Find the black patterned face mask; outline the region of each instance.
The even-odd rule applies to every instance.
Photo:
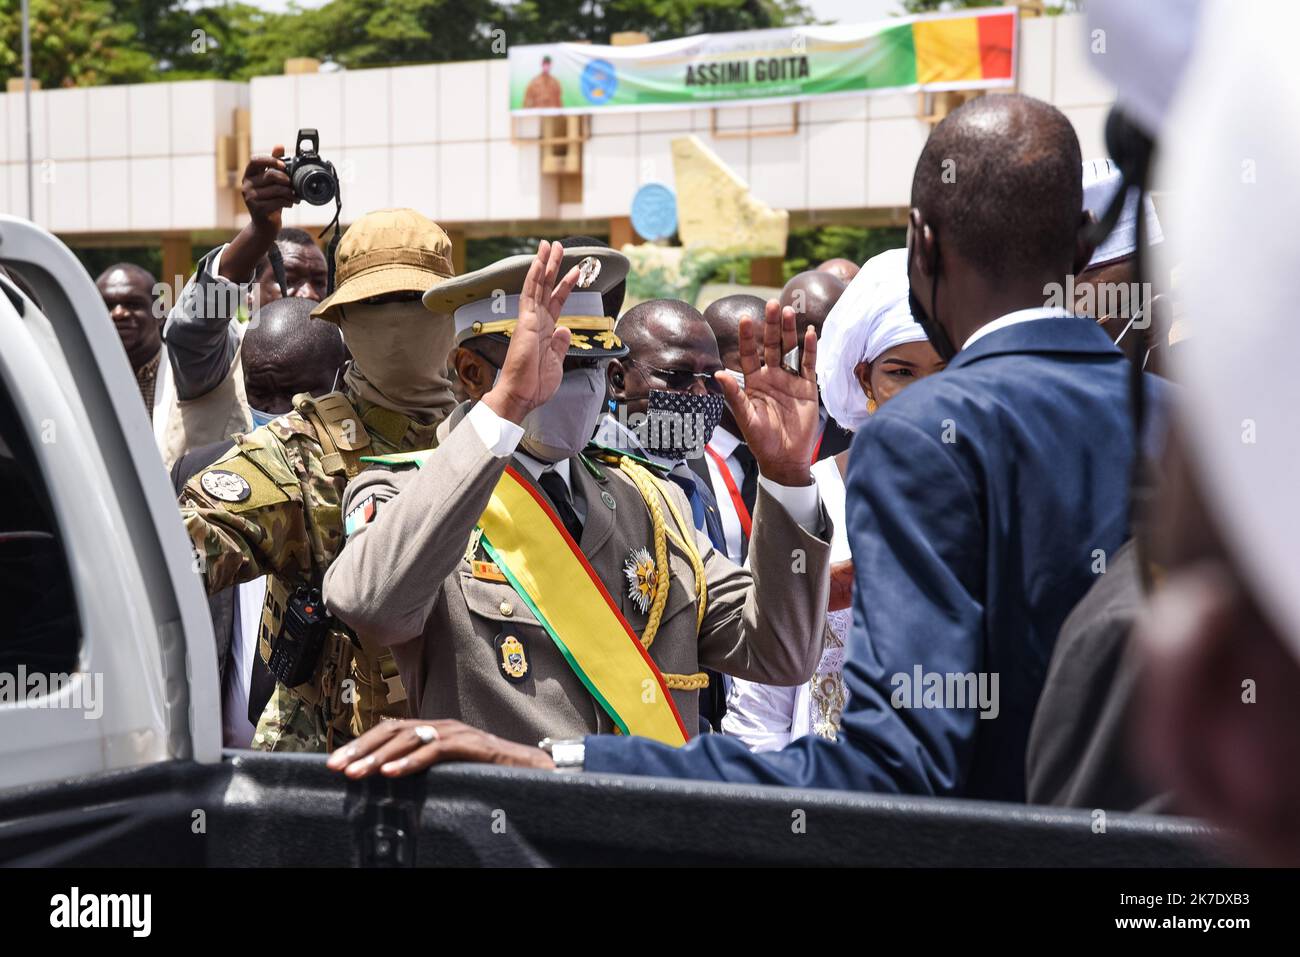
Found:
[[[665,458],[677,460],[701,456],[723,414],[724,400],[721,395],[710,393],[677,392],[662,390],[650,390],[648,394],[647,431],[645,446],[647,450]]]

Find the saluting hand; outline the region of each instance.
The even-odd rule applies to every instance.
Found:
[[[805,486],[811,484],[811,461],[819,417],[816,377],[816,332],[811,326],[806,330],[801,368],[797,371],[782,367],[782,356],[795,348],[797,341],[794,309],[781,307],[777,299],[766,302],[761,349],[755,334],[755,324],[749,316],[742,317],[739,326],[739,354],[746,387],[742,390],[729,372],[716,374],[723,388],[726,400],[762,475],[784,486]]]
[[[556,284],[564,252],[562,245],[542,240],[523,285],[519,302],[519,318],[511,339],[498,381],[482,399],[495,413],[519,424],[529,412],[548,401],[558,388],[563,374],[563,365],[570,343],[570,329],[556,325],[564,303],[577,282],[579,271],[576,265]]]

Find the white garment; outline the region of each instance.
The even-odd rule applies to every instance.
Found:
[[[711,455],[706,454],[705,458],[722,525],[728,558],[737,565],[742,564],[743,531],[738,512],[724,481],[718,465]],[[743,487],[743,466],[734,453],[743,441],[719,425],[706,445],[724,461],[738,490]]]
[[[167,431],[170,413],[177,400],[174,381],[165,343],[160,348],[159,362],[155,376],[153,403],[151,411],[151,421],[156,443],[162,454],[166,457]]]
[[[247,716],[254,655],[257,649],[259,625],[267,587],[267,578],[263,577],[237,585],[235,614],[232,623],[231,647],[222,703],[223,745],[230,748],[249,748],[256,729]]]
[[[906,249],[893,249],[877,255],[864,264],[827,316],[819,337],[816,362],[817,379],[824,406],[840,425],[853,431],[863,428],[870,415],[866,396],[855,374],[856,367],[863,361],[873,363],[884,353],[903,344],[926,341],[926,333],[913,317],[910,308]]]
[[[721,723],[723,733],[738,737],[754,752],[779,750],[791,742],[810,733],[832,736],[844,703],[835,697],[843,695],[841,676],[852,613],[847,610],[828,613],[827,619],[834,641],[828,641],[812,679],[795,687],[775,686],[734,678],[730,682],[726,712]],[[831,457],[814,464],[812,470],[819,493],[834,526],[831,545],[831,563],[847,561],[851,556],[845,524],[845,487],[835,459]]]
[[[1110,159],[1104,158],[1083,162],[1083,210],[1092,212],[1098,221],[1103,218],[1121,187],[1123,178],[1118,166]],[[1093,251],[1087,269],[1132,256],[1137,249],[1137,212],[1138,196],[1130,190],[1119,217],[1111,231]],[[1144,216],[1146,223],[1148,246],[1163,243],[1163,232],[1151,198],[1147,196],[1143,198]]]

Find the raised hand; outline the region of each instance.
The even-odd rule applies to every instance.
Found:
[[[570,329],[556,325],[564,303],[577,282],[579,271],[576,265],[556,284],[564,253],[562,245],[542,240],[523,284],[519,302],[519,315],[498,380],[482,400],[499,415],[519,424],[532,409],[545,403],[556,391],[563,375],[563,364],[570,342]]]
[[[283,161],[284,147],[277,144],[270,155],[259,155],[251,158],[245,169],[241,188],[244,201],[250,215],[250,221],[229,244],[221,257],[221,276],[236,284],[246,282],[269,252],[281,229],[283,209],[291,207],[297,202]]]
[[[253,225],[261,231],[268,231],[276,235],[281,227],[282,210],[293,206],[297,201],[283,159],[285,148],[278,144],[269,156],[261,155],[252,157],[246,167],[241,186],[242,195]]]
[[[757,339],[753,319],[743,316],[739,325],[740,365],[746,381],[743,391],[727,371],[716,374],[723,388],[725,398],[762,475],[780,484],[791,486],[812,484],[811,459],[819,420],[818,395],[815,373],[816,333],[811,326],[805,331],[801,369],[797,371],[782,367],[782,356],[796,347],[795,314],[791,307],[782,308],[777,300],[767,301],[761,346]]]

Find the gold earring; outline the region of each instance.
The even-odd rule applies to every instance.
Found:
[[[877,410],[877,403],[872,394],[868,394],[867,399],[867,408],[868,414],[874,415]]]

